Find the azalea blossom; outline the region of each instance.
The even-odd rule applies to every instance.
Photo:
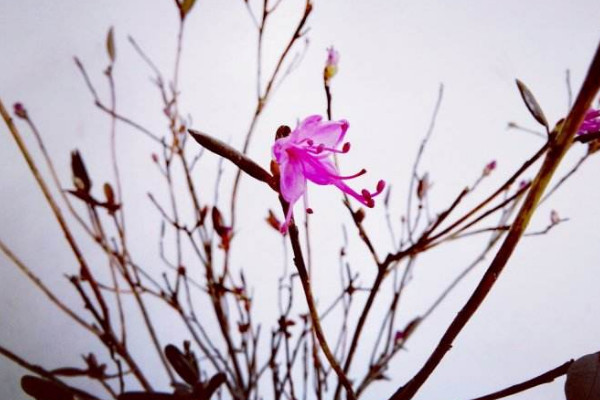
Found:
[[[332,158],[333,153],[343,154],[348,152],[350,148],[350,142],[342,143],[349,125],[346,120],[334,121],[322,121],[322,117],[318,115],[312,115],[303,120],[288,136],[277,139],[272,148],[273,156],[279,166],[280,174],[280,194],[290,204],[285,219],[281,226],[281,231],[285,232],[290,222],[294,205],[300,198],[306,194],[307,179],[319,185],[333,185],[366,206],[371,208],[375,206],[373,198],[383,191],[385,184],[384,180],[379,181],[374,192],[364,189],[359,193],[347,185],[344,181],[358,177],[366,173],[365,168],[355,174],[347,176],[341,176]]]
[[[582,123],[577,132],[578,135],[588,134],[591,133],[600,132],[600,109],[597,110],[591,109],[587,111],[587,112]]]

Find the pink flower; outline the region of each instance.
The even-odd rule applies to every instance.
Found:
[[[591,109],[587,111],[587,112],[582,123],[577,132],[578,135],[600,132],[600,109],[598,110]]]
[[[353,175],[347,176],[341,176],[331,157],[333,153],[347,153],[351,144],[347,142],[342,145],[341,151],[338,147],[342,142],[349,125],[346,120],[334,121],[322,121],[322,117],[318,115],[312,115],[303,120],[288,136],[276,140],[272,148],[273,156],[280,168],[280,193],[289,204],[285,221],[281,226],[281,231],[285,232],[290,222],[294,205],[306,192],[306,182],[309,180],[319,185],[333,185],[345,193],[353,197],[367,207],[375,207],[373,198],[382,192],[386,184],[382,179],[377,183],[376,191],[371,193],[364,188],[360,194],[348,186],[344,181],[358,177],[366,173],[365,168]]]
[[[332,46],[327,49],[327,57],[324,72],[324,78],[327,83],[337,72],[338,68],[338,64],[340,56],[338,51]]]

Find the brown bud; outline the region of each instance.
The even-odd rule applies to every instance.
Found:
[[[27,119],[29,117],[28,116],[27,112],[22,103],[18,102],[14,104],[14,112],[16,116],[23,119]]]
[[[363,221],[366,215],[364,208],[360,207],[354,214],[355,218],[355,220],[359,223]]]
[[[115,199],[114,192],[111,185],[107,182],[108,183],[104,183],[103,188],[106,200],[107,205],[114,205],[115,203]]]
[[[291,129],[290,127],[285,125],[282,125],[277,129],[275,137],[276,140],[289,136],[290,132],[291,134]]]
[[[277,218],[273,212],[273,211],[269,209],[268,214],[268,215],[265,219],[268,224],[274,229],[279,232],[280,227],[281,223]]]
[[[71,165],[73,177],[73,183],[76,189],[88,193],[90,191],[92,184],[79,151],[76,150],[71,152]]]

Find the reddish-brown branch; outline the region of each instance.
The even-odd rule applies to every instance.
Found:
[[[475,400],[495,400],[528,390],[534,387],[554,381],[557,378],[567,373],[568,369],[575,360],[570,360],[559,366],[536,377],[493,393],[472,399]]]
[[[356,400],[352,385],[343,371],[335,359],[327,342],[321,326],[318,314],[313,297],[309,278],[304,261],[299,238],[298,230],[293,221],[289,228],[289,236],[294,255],[294,260],[303,288],[313,325],[313,329],[322,350],[342,385],[346,389],[347,395],[350,400]],[[286,212],[287,205],[282,201],[282,206]]]
[[[526,229],[540,199],[549,182],[572,142],[574,136],[600,87],[600,45],[597,50],[581,90],[562,128],[551,141],[548,153],[508,234],[491,264],[477,287],[467,302],[454,319],[437,346],[425,364],[407,384],[401,387],[391,396],[389,400],[407,400],[412,399],[419,389],[435,369],[452,346],[453,342],[486,298],[503,270]]]

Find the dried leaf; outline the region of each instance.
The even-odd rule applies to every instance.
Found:
[[[114,205],[115,203],[115,198],[113,189],[110,183],[106,182],[103,187],[106,201],[106,203],[110,205]]]
[[[265,219],[268,224],[275,230],[279,232],[281,225],[281,223],[275,215],[273,211],[270,208],[268,211],[268,215]]]
[[[112,64],[115,60],[116,56],[116,52],[114,40],[114,31],[113,27],[111,27],[108,32],[106,40],[106,44],[107,52],[109,56],[111,62]]]
[[[168,344],[166,347],[164,352],[169,362],[173,367],[179,376],[186,382],[191,385],[196,384],[199,380],[199,373],[197,369],[191,364],[185,356],[178,348],[173,345]]]
[[[529,89],[522,81],[516,79],[516,83],[520,92],[522,98],[525,104],[532,115],[536,120],[538,122],[545,127],[548,132],[549,130],[549,126],[546,118],[540,106],[532,92]]]
[[[73,394],[69,389],[51,381],[33,376],[26,375],[21,378],[21,386],[24,392],[38,400],[70,400],[75,398]]]
[[[78,150],[74,150],[71,154],[71,165],[73,177],[73,183],[76,189],[89,194],[92,184],[86,169],[85,165],[81,156]]]
[[[221,385],[226,381],[226,375],[223,373],[217,373],[206,383],[204,385],[202,392],[202,396],[198,396],[200,400],[209,400],[217,389]]]
[[[238,166],[242,170],[256,179],[266,183],[272,188],[276,189],[277,185],[274,179],[270,174],[248,157],[228,145],[217,139],[213,138],[198,131],[188,129],[188,131],[195,141],[208,150],[229,160]]]
[[[567,400],[600,400],[600,353],[594,353],[582,357],[577,360],[569,367],[565,384],[565,392]]]

